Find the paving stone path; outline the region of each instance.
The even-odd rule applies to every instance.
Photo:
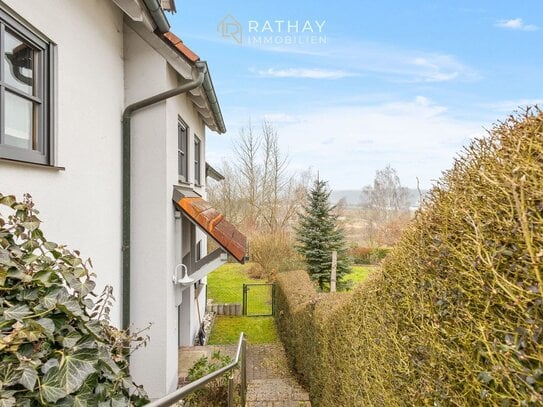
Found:
[[[310,407],[309,395],[297,382],[289,370],[285,353],[281,344],[264,344],[260,345],[248,345],[247,360],[247,377],[248,383],[246,407]],[[179,363],[180,382],[182,382],[188,370],[198,358],[205,355],[210,356],[213,351],[220,350],[222,354],[227,354],[233,357],[236,350],[236,346],[204,346],[202,347],[191,347],[181,348]]]

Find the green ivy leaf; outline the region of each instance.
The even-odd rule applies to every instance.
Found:
[[[44,376],[43,381],[40,387],[40,392],[43,399],[50,403],[54,403],[63,398],[67,396],[68,394],[60,382],[60,371],[58,367],[51,367]]]
[[[48,335],[52,335],[55,331],[55,327],[54,323],[51,319],[47,318],[42,318],[36,321],[36,323],[40,325]]]
[[[21,249],[22,249],[27,252],[32,252],[38,248],[40,247],[39,242],[38,242],[35,240],[27,240],[26,242],[21,245]]]
[[[22,366],[19,370],[21,371],[21,376],[18,381],[22,385],[29,390],[33,392],[38,376],[38,375],[34,367],[28,364]]]
[[[79,389],[87,377],[96,371],[95,366],[97,359],[97,352],[89,349],[78,351],[71,354],[65,355],[61,363],[60,370],[60,381],[63,387],[66,391],[69,394]]]
[[[6,398],[0,398],[0,407],[11,407],[16,406],[16,399],[13,397],[8,397]]]
[[[24,256],[23,256],[22,260],[25,264],[29,264],[34,262],[41,256],[34,254],[28,254]]]
[[[32,314],[31,310],[29,308],[26,304],[18,304],[4,310],[4,317],[8,320],[16,320],[20,321],[21,320],[25,317]]]
[[[12,267],[8,270],[7,275],[8,278],[12,278],[20,280],[22,280],[25,278],[25,274],[20,270]]]
[[[54,273],[50,270],[42,270],[35,274],[33,277],[35,281],[39,281],[46,286],[50,286],[50,281],[53,274]]]
[[[60,288],[56,287],[49,289],[44,297],[42,297],[40,302],[46,309],[50,309],[56,306],[57,302],[57,299],[61,290]]]
[[[55,367],[59,368],[59,363],[58,359],[54,358],[51,358],[44,363],[41,368],[42,373],[46,374],[50,370]]]
[[[58,246],[59,245],[53,242],[47,241],[43,243],[43,245],[45,249],[51,251],[51,250],[55,250]]]
[[[14,195],[9,195],[5,196],[0,196],[0,204],[11,207],[12,205],[16,203],[16,199]]]
[[[38,228],[40,224],[40,220],[35,216],[30,216],[25,222],[21,222],[21,223],[24,227],[30,231],[34,231],[34,230],[38,229]]]
[[[82,337],[79,333],[75,332],[70,332],[63,338],[62,343],[63,347],[66,348],[73,348]]]

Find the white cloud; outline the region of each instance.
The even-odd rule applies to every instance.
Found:
[[[539,29],[539,27],[535,25],[531,24],[526,24],[522,18],[517,18],[513,19],[505,20],[500,20],[496,22],[495,26],[501,28],[524,31],[535,31]]]
[[[479,79],[480,75],[473,69],[460,61],[453,55],[437,52],[431,52],[405,48],[383,43],[378,43],[367,41],[360,41],[350,42],[346,40],[338,41],[338,45],[328,51],[326,56],[320,57],[330,64],[339,62],[341,67],[348,67],[351,72],[362,74],[373,74],[394,82],[441,82],[465,80],[471,81]]]
[[[267,69],[258,71],[259,76],[265,77],[282,78],[292,78],[315,79],[325,79],[332,80],[355,76],[353,73],[348,72],[341,70],[332,70],[313,68],[314,69],[302,68],[293,68],[281,69],[269,68]]]
[[[483,124],[455,119],[448,114],[446,107],[437,105],[426,97],[418,96],[414,100],[367,106],[335,107],[316,110],[299,116],[298,122],[280,125],[278,131],[282,144],[289,152],[294,170],[302,170],[311,167],[319,170],[323,176],[330,181],[332,187],[338,189],[361,187],[371,182],[377,169],[381,169],[389,163],[398,170],[403,184],[410,186],[416,186],[416,176],[421,180],[421,184],[425,189],[430,185],[432,180],[439,178],[442,171],[450,167],[454,156],[468,141],[478,135],[484,135]]]

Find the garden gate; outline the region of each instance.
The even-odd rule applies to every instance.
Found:
[[[243,284],[243,315],[248,316],[272,316],[275,312],[275,284],[271,283],[267,284],[258,284]]]

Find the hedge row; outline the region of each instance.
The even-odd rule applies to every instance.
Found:
[[[330,297],[311,292],[307,278],[299,271],[278,277],[278,327],[294,367],[310,390],[315,406],[519,406],[543,405],[543,116],[540,110],[532,110],[497,125],[486,139],[473,142],[438,183],[397,246],[385,261],[381,271],[375,273],[354,292]]]

